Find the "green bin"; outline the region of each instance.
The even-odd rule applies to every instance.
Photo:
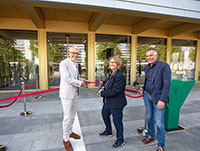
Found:
[[[195,80],[183,81],[185,80],[172,80],[171,83],[171,89],[169,95],[169,102],[170,103],[166,104],[165,115],[164,119],[165,127],[167,130],[171,130],[176,129],[179,127],[179,117],[181,106],[182,106],[184,102],[191,90],[195,83]]]

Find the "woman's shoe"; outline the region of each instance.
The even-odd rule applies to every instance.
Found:
[[[111,146],[114,148],[120,148],[125,145],[125,142],[123,141],[116,140],[114,144]]]
[[[112,133],[108,133],[105,131],[101,133],[98,135],[103,136],[108,136],[112,137],[113,136]]]

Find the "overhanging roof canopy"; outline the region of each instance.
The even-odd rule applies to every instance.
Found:
[[[187,5],[186,0],[184,0],[179,7],[176,2],[173,7],[171,3],[167,4],[167,2],[158,2],[157,13],[153,12],[142,9],[138,10],[140,7],[136,8],[130,7],[126,9],[120,8],[119,3],[128,5],[127,3],[136,5],[136,4],[140,4],[132,0],[127,0],[126,3],[121,0],[115,0],[115,5],[107,7],[108,2],[112,2],[109,0],[103,5],[105,1],[95,3],[91,1],[88,1],[82,4],[84,2],[79,0],[79,4],[77,0],[70,1],[62,0],[57,1],[53,0],[38,1],[30,0],[0,0],[0,18],[18,18],[31,19],[34,24],[37,28],[44,28],[47,20],[59,21],[88,23],[88,31],[97,31],[103,25],[114,25],[127,26],[132,27],[132,33],[138,35],[150,29],[159,29],[167,31],[168,36],[173,37],[177,36],[182,34],[193,33],[197,34],[197,38],[199,38],[200,28],[200,18],[194,16],[193,18],[186,13],[200,13],[200,11],[195,9],[200,5],[200,3],[194,0],[189,2],[196,4],[194,7]],[[147,5],[149,6],[156,7],[155,0],[148,3],[144,0],[143,6]],[[177,11],[182,11],[185,6],[185,15],[171,15]],[[168,13],[163,11],[164,7],[174,9],[174,12]]]

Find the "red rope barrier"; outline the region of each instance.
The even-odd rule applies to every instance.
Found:
[[[19,96],[15,96],[6,98],[0,99],[0,101],[4,101],[12,99],[20,98],[29,96],[33,95],[37,95],[38,94],[50,92],[59,90],[59,88],[54,88],[56,89],[45,90],[31,93],[25,94]]]
[[[136,96],[132,96],[125,93],[126,96],[133,98],[139,98],[143,96],[143,95]]]
[[[10,106],[16,102],[18,98],[17,98],[9,104],[7,105],[0,106],[0,108],[5,108]],[[18,96],[20,96],[23,89],[21,88],[19,93]]]
[[[29,86],[25,86],[25,88],[29,88],[33,86],[35,83],[37,79],[37,77],[34,82],[32,82],[34,83]]]
[[[142,95],[136,96],[132,96],[125,93],[126,96],[133,98],[139,98],[144,96]],[[138,94],[138,92],[136,90],[126,89],[125,90],[125,91]]]
[[[59,88],[55,88],[55,89],[46,90],[40,91],[35,92],[21,95],[22,88],[20,91],[19,95],[18,96],[14,96],[6,98],[0,99],[0,101],[6,101],[7,100],[16,99],[29,96],[34,95],[41,94],[42,93],[46,93],[59,90]],[[126,94],[125,95],[132,98],[138,98],[143,96],[144,95],[134,96],[133,96]],[[125,90],[125,91],[133,93],[137,93],[137,91],[136,90],[126,89]],[[87,82],[90,83],[103,84],[105,83],[99,82]],[[16,100],[15,100],[10,104],[9,105],[9,106],[13,104]],[[1,105],[0,108],[2,108]]]
[[[133,93],[139,93],[135,90],[129,89],[125,89],[125,91]]]

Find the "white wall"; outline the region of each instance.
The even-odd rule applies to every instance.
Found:
[[[84,5],[98,7],[104,7],[118,9],[128,10],[144,12],[159,14],[174,16],[192,18],[200,19],[200,1],[194,0],[38,0],[41,1],[45,2],[65,3],[73,4],[78,5]]]

